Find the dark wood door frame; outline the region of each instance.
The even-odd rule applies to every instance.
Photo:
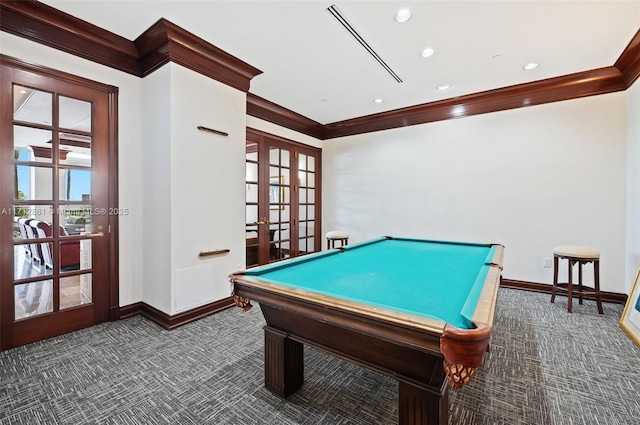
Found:
[[[317,161],[315,166],[316,182],[314,203],[315,207],[315,224],[314,251],[322,251],[321,223],[322,219],[321,196],[322,166],[321,149],[252,128],[247,128],[246,140],[258,143],[257,152],[264,157],[269,158],[269,149],[272,147],[289,150],[292,154],[290,161],[290,176],[297,176],[298,171],[297,154],[303,154],[315,157]],[[298,225],[299,204],[297,191],[294,187],[297,183],[291,182],[290,219],[293,223],[290,232],[290,256],[299,256],[298,246],[299,242]],[[264,183],[259,186],[259,199],[268,199],[269,183],[269,166],[268,162],[259,171],[262,175],[260,179]],[[269,248],[263,245],[259,259],[263,260],[260,264],[267,262]],[[269,216],[269,204],[259,206],[259,216]],[[266,227],[260,239],[270,241]]]
[[[109,211],[118,211],[118,88],[73,75],[30,63],[0,54],[0,66],[13,70],[28,72],[43,78],[50,78],[65,83],[105,93],[107,100],[108,122],[103,124],[107,126],[108,160],[107,206]],[[108,214],[107,218],[108,256],[106,268],[106,285],[103,294],[107,299],[103,307],[95,309],[95,324],[120,319],[119,297],[118,214]],[[10,72],[3,72],[0,87],[2,98],[0,102],[0,119],[5,123],[12,120],[11,88]],[[12,349],[12,328],[14,312],[3,308],[0,312],[0,350]],[[12,186],[8,183],[13,180],[12,167],[3,167],[0,171],[0,180],[3,184],[0,188],[1,211],[12,211],[11,196],[5,193]],[[6,283],[13,280],[13,268],[0,270],[0,305],[8,304],[3,298],[13,296]],[[0,219],[0,242],[13,239],[12,235],[3,234],[7,232],[11,233],[13,218],[12,214],[1,214]],[[13,140],[13,125],[1,125],[0,130],[1,141]],[[2,249],[0,260],[4,265],[13,262],[13,249]],[[0,150],[0,157],[13,150],[3,147]],[[3,156],[1,161],[7,161]]]

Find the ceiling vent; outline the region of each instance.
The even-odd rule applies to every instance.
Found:
[[[388,73],[400,84],[403,80],[394,72],[353,27],[348,21],[337,7],[335,4],[326,9],[351,35],[385,70]]]

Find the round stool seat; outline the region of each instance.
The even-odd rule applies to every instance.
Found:
[[[585,246],[568,245],[564,246],[558,246],[553,249],[553,254],[564,257],[571,257],[587,259],[598,259],[600,256],[600,252],[593,248]]]
[[[327,245],[327,249],[334,248],[337,241],[340,241],[342,247],[343,246],[347,245],[349,237],[348,233],[343,231],[330,231],[326,233]]]
[[[349,236],[347,232],[341,231],[330,231],[326,233],[326,238],[330,240],[335,239],[348,239]]]

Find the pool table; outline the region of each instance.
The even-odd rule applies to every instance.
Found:
[[[251,308],[251,301],[258,302],[265,319],[265,387],[284,399],[303,385],[303,348],[305,344],[392,377],[399,381],[399,424],[448,424],[448,387],[459,388],[470,380],[483,359],[493,330],[493,320],[501,274],[504,249],[503,245],[452,242],[390,237],[377,239],[291,259],[235,273],[229,276],[236,305],[245,309]]]

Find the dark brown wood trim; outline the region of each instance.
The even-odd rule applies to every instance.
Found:
[[[526,83],[404,108],[352,119],[325,125],[325,139],[365,133],[439,121],[554,102],[619,91],[626,89],[622,75],[618,69],[613,66],[564,76]]]
[[[232,297],[228,297],[172,316],[171,316],[143,302],[135,304],[141,304],[139,314],[168,330],[171,330],[227,309],[236,305],[235,304]],[[125,317],[131,317],[131,313],[136,311],[136,307],[132,307],[126,310],[129,315]],[[122,318],[122,310],[121,315]]]
[[[119,319],[126,319],[143,313],[143,302],[138,302],[125,306],[119,308]]]
[[[317,122],[251,93],[247,93],[247,114],[299,132],[321,140],[326,139],[324,126]]]
[[[103,29],[45,4],[35,1],[14,1],[0,0],[0,30],[16,35],[115,69],[131,74],[140,75],[137,51],[132,41]]]
[[[119,206],[119,179],[118,132],[119,124],[118,112],[119,108],[118,105],[119,91],[118,87],[111,86],[108,94],[109,134],[109,159],[108,168],[109,172],[108,203],[108,207],[110,211],[120,211]],[[116,309],[119,305],[119,214],[113,214],[109,216],[108,226],[109,242],[109,304],[110,308],[109,313],[109,320],[119,320],[119,313]]]
[[[260,71],[165,19],[161,19],[134,41],[130,41],[87,22],[36,1],[16,1],[0,0],[0,30],[8,32],[134,75],[145,76],[169,61],[174,62],[243,91],[248,92],[250,80]],[[248,93],[246,113],[321,140],[463,117],[625,90],[631,86],[640,75],[640,31],[638,31],[613,66],[468,95],[323,125],[262,98]]]
[[[165,19],[161,19],[142,34],[134,41],[129,40],[80,19],[37,1],[16,1],[0,0],[0,30],[4,31],[137,76],[146,76],[170,61],[186,67],[206,76],[248,93],[251,78],[263,72],[227,53]]]
[[[533,292],[543,293],[551,295],[552,284],[539,283],[507,279],[502,279],[500,286],[506,288],[522,290]],[[627,300],[627,295],[625,294],[611,292],[601,291],[602,302],[606,302],[620,304],[624,305]],[[595,296],[585,296],[586,299],[595,300]]]
[[[316,168],[316,177],[319,183],[317,185],[319,189],[315,191],[315,204],[316,224],[320,230],[322,227],[322,188],[323,174],[322,176],[323,168],[322,155],[321,152],[317,159]],[[314,251],[318,252],[321,251],[325,240],[324,235],[321,233],[314,241]]]
[[[160,19],[134,41],[140,55],[140,59],[142,76],[146,76],[168,62],[174,62],[201,74],[248,93],[251,79],[262,72],[258,69],[220,49],[174,24],[164,19]]]
[[[146,76],[164,64],[170,61],[181,65],[201,74],[248,93],[251,78],[263,72],[256,68],[225,52],[204,40],[163,18],[161,18],[134,41],[139,53],[142,76]]]
[[[40,65],[27,62],[20,59],[0,54],[0,64],[15,68],[37,73],[44,76],[57,79],[77,85],[107,92],[111,90],[111,86],[92,80],[63,72]]]
[[[640,76],[640,29],[635,35],[625,49],[614,65],[623,75],[624,80],[627,90]]]
[[[13,347],[13,328],[12,323],[15,318],[15,310],[11,308],[2,308],[2,301],[15,297],[14,287],[4,283],[13,281],[15,276],[12,267],[0,267],[0,351],[6,350]],[[4,69],[0,66],[0,123],[11,123],[13,116],[11,83],[13,76],[14,70],[10,68]],[[4,201],[14,199],[13,185],[6,183],[14,180],[11,167],[2,166],[0,170],[0,181],[4,183],[0,185],[0,208],[10,210],[13,204]],[[1,125],[0,130],[0,139],[6,142],[0,144],[0,163],[8,164],[13,156],[13,145],[5,141],[13,139],[13,125]],[[9,222],[14,219],[8,214],[0,214],[0,244],[11,239],[14,235],[4,233],[5,229],[10,232],[13,225]],[[14,260],[13,249],[4,249],[4,245],[0,252],[0,264],[12,264]],[[0,65],[4,64],[0,55]]]
[[[322,148],[316,147],[300,142],[289,139],[257,129],[249,127],[246,128],[247,134],[247,140],[256,141],[258,144],[261,140],[254,137],[255,136],[270,139],[268,140],[283,142],[289,145],[307,149],[321,154]]]

